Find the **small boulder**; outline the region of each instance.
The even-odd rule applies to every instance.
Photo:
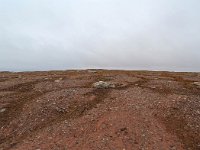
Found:
[[[115,88],[115,85],[114,84],[109,82],[100,81],[93,84],[94,89],[95,88],[102,89],[112,88]]]

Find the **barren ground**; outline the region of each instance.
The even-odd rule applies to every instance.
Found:
[[[196,82],[200,82],[200,73],[182,73],[160,72],[136,71],[125,71],[86,70],[82,71],[63,71],[11,73],[7,72],[0,72],[0,150],[98,150],[189,150],[200,150],[200,85],[194,84]],[[115,88],[101,89],[92,88],[92,84],[98,81],[104,81],[111,82],[117,86]]]

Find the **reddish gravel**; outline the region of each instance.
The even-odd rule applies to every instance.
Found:
[[[116,71],[94,70],[85,70],[81,71],[63,71],[11,73],[7,72],[0,72],[0,150],[97,150],[194,150],[200,150],[200,73],[183,73],[138,71]],[[114,88],[99,89],[92,86],[95,82],[103,81],[115,84]]]

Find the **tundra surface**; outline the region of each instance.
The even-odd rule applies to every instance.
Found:
[[[24,72],[19,73],[3,72],[0,73],[0,150],[44,150],[48,149],[57,150],[146,150],[196,150],[200,149],[200,73],[194,73],[157,72],[149,71],[117,71],[95,70],[87,70],[75,71]]]

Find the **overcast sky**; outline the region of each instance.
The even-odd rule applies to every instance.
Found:
[[[18,71],[47,70],[95,68],[120,69],[159,70],[182,71],[200,71],[200,0],[0,0],[0,70]]]

